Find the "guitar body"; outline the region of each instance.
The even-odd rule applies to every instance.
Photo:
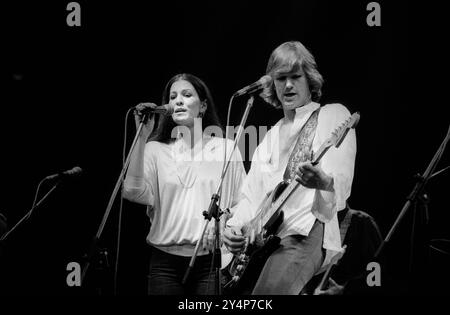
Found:
[[[223,288],[226,295],[250,295],[268,258],[279,246],[281,240],[277,236],[271,235],[266,240],[266,241],[262,247],[252,247],[249,251],[245,258],[240,256],[234,258],[228,270],[229,273],[232,280]],[[235,279],[234,277],[239,277],[239,279]],[[243,269],[239,268],[243,265]]]
[[[250,238],[252,233],[255,235],[255,242],[248,244],[243,252],[239,256],[235,256],[228,269],[229,274],[232,279],[224,288],[228,294],[251,294],[252,291],[267,260],[270,256],[279,246],[280,242],[280,238],[275,235],[283,221],[284,216],[283,211],[280,209],[274,213],[263,227],[261,231],[256,231],[247,227],[243,227],[244,235]],[[260,211],[264,211],[266,207],[270,207],[287,186],[287,182],[281,182],[276,187],[272,193],[263,201]]]

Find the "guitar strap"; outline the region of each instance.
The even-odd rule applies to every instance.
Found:
[[[299,163],[304,162],[311,159],[311,150],[314,137],[318,122],[318,115],[321,107],[313,112],[301,129],[298,136],[297,141],[288,161],[283,177],[284,180],[288,180],[292,181],[294,179]]]

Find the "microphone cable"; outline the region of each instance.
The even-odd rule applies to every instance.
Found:
[[[34,209],[36,205],[37,200],[42,183],[49,179],[47,178],[49,177],[44,177],[38,184],[35,194],[33,202],[31,209],[26,215],[24,219],[29,219],[29,218],[34,210]]]
[[[2,236],[1,235],[0,241],[4,240],[24,221],[29,219],[37,204],[36,204],[41,185],[48,178],[44,177],[39,183],[36,190],[34,199],[32,207],[15,225]],[[57,182],[41,199],[39,202],[39,204],[49,196],[51,192],[55,189],[58,184]]]
[[[114,274],[113,295],[117,295],[118,271],[119,266],[120,246],[121,234],[122,224],[123,202],[122,192],[121,194],[119,208],[119,213],[117,229],[117,239],[115,265],[114,270]],[[128,122],[129,116],[134,107],[130,107],[125,115],[124,128],[123,148],[122,151],[122,166],[123,168],[126,158],[127,134]],[[123,189],[123,184],[124,178],[122,178],[122,185],[121,192]]]
[[[40,188],[42,183],[44,182],[46,178],[43,178],[39,183],[36,190],[35,195],[31,209],[26,215],[25,217],[26,221],[31,215],[35,207],[37,200]]]

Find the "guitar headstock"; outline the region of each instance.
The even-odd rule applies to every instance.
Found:
[[[332,135],[328,140],[331,144],[337,147],[339,147],[342,142],[345,138],[346,135],[350,129],[355,128],[359,121],[360,117],[359,111],[351,115],[351,116],[337,128],[332,132]]]
[[[333,131],[331,136],[324,142],[317,152],[312,160],[312,165],[317,165],[322,157],[328,149],[332,146],[339,147],[342,142],[350,129],[355,128],[359,121],[360,117],[359,113],[357,112],[353,114],[337,128]]]

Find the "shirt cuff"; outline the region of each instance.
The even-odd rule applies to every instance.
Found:
[[[144,179],[143,177],[133,176],[127,176],[124,181],[124,186],[128,189],[141,189],[145,187]]]

